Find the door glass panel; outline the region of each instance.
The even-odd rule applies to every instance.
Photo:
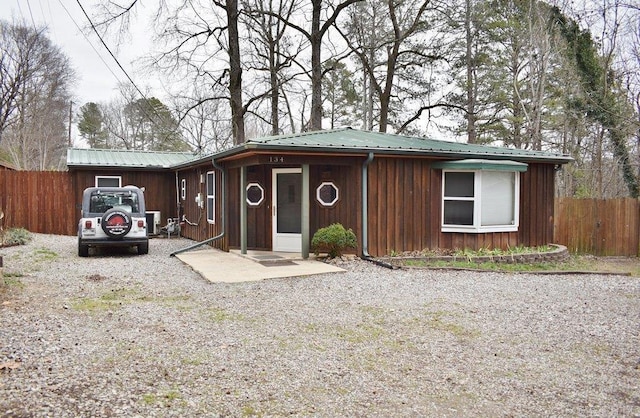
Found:
[[[277,206],[278,210],[277,225],[277,233],[301,233],[301,199],[302,177],[301,173],[279,173],[277,176]]]

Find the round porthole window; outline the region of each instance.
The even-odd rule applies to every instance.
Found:
[[[316,196],[319,203],[323,206],[330,207],[334,205],[338,201],[339,195],[339,191],[336,185],[332,182],[322,182],[316,190]]]
[[[263,202],[264,198],[264,190],[260,184],[256,183],[249,183],[246,188],[247,196],[246,201],[249,206],[259,206]]]

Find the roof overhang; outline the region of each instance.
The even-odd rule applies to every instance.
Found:
[[[466,160],[446,161],[439,162],[432,164],[432,168],[452,170],[471,170],[475,171],[478,170],[495,171],[526,172],[529,164],[508,160],[497,160],[475,159],[464,159]]]

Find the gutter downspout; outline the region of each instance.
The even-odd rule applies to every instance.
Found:
[[[371,256],[368,252],[368,165],[373,161],[374,157],[373,152],[369,152],[368,156],[363,164],[362,169],[362,241],[362,248],[363,258],[368,260],[372,260]]]
[[[226,228],[225,224],[226,202],[226,172],[224,168],[216,163],[215,159],[212,159],[212,163],[213,167],[221,171],[221,183],[222,187],[221,194],[221,215],[220,219],[221,223],[221,233],[213,237],[197,243],[188,247],[175,251],[169,255],[171,256],[175,256],[178,254],[197,248],[201,246],[222,238],[225,236]]]
[[[181,219],[180,218],[180,197],[181,197],[179,185],[179,175],[177,170],[176,170],[175,174],[175,178],[176,198],[176,217],[179,218],[179,222],[183,220]]]
[[[372,262],[380,266],[391,269],[395,269],[393,265],[377,260],[369,254],[368,249],[368,165],[373,161],[374,157],[373,152],[369,152],[368,156],[362,167],[362,257],[364,260]]]

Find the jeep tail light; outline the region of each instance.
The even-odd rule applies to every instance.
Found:
[[[86,220],[85,223],[85,229],[91,229],[92,227],[92,221],[90,220]]]
[[[138,228],[143,228],[144,226],[144,221],[142,220],[138,220],[137,222]]]

